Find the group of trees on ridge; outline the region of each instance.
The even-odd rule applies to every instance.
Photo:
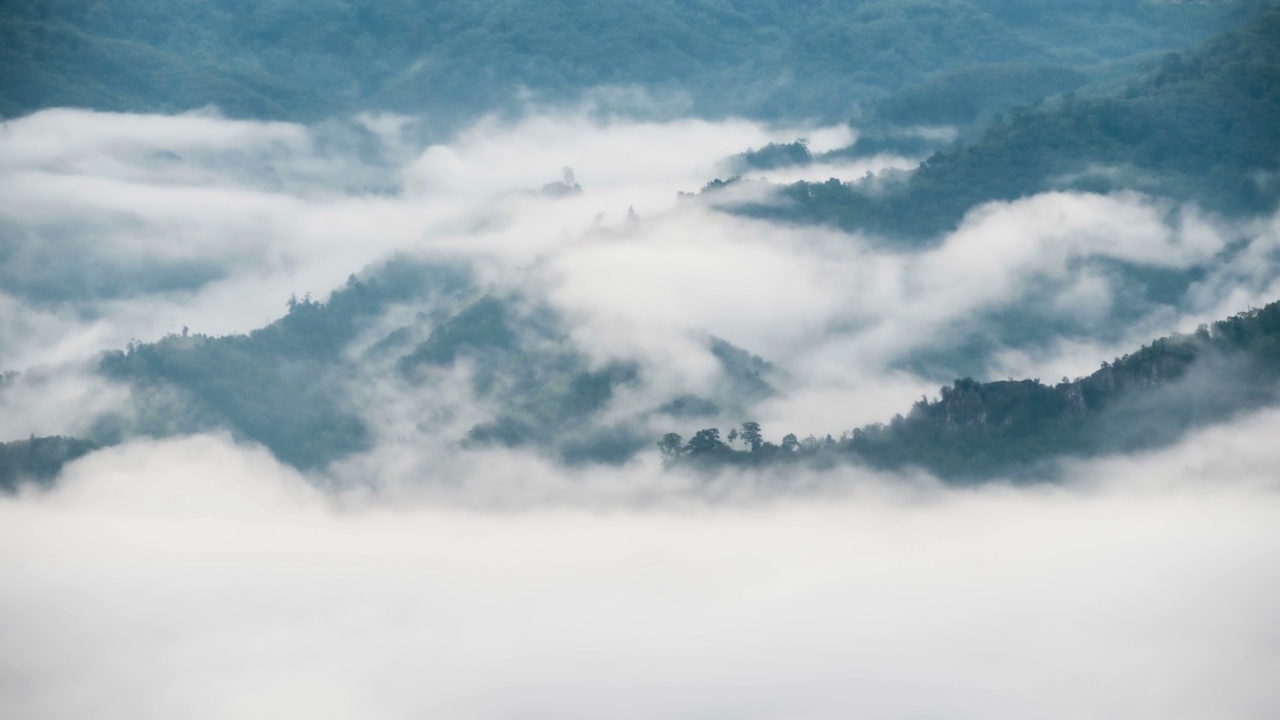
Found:
[[[58,436],[37,437],[32,436],[28,439],[9,442],[0,442],[0,492],[13,491],[21,480],[33,480],[44,485],[52,482],[64,465],[102,447],[101,443],[81,438]]]
[[[1000,476],[1037,476],[1052,472],[1050,461],[1060,456],[1088,456],[1156,447],[1174,442],[1188,430],[1276,401],[1280,371],[1280,301],[1201,327],[1193,334],[1167,336],[1102,366],[1091,375],[1046,386],[1038,379],[979,382],[967,377],[941,389],[937,400],[924,398],[886,424],[877,423],[825,438],[785,436],[779,445],[765,441],[759,424],[752,421],[730,431],[723,441],[718,428],[699,429],[687,443],[676,433],[665,434],[657,444],[667,465],[712,469],[796,462],[827,464],[854,462],[882,468],[921,467],[943,478],[964,481]]]

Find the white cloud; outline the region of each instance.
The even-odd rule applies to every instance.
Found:
[[[0,570],[8,580],[0,601],[2,713],[22,717],[415,717],[494,718],[518,715],[573,717],[1093,717],[1113,714],[1134,718],[1266,717],[1280,701],[1272,681],[1280,662],[1275,650],[1280,508],[1273,443],[1280,416],[1270,412],[1191,439],[1178,448],[1137,458],[1082,464],[1062,486],[944,490],[923,481],[865,476],[853,471],[789,480],[811,490],[777,497],[777,482],[727,476],[716,482],[772,491],[772,500],[741,491],[716,502],[647,467],[572,476],[529,461],[481,463],[460,485],[422,477],[422,486],[377,495],[328,496],[260,451],[208,437],[129,445],[93,455],[69,468],[55,492],[0,500]],[[540,488],[542,501],[512,508],[500,489]]]
[[[8,123],[0,148],[0,219],[12,232],[0,236],[36,276],[65,280],[56,288],[15,275],[0,290],[0,328],[7,330],[0,368],[83,361],[97,350],[182,330],[215,335],[252,330],[280,316],[290,292],[324,295],[354,273],[400,252],[472,265],[484,287],[547,302],[568,318],[570,338],[597,363],[619,358],[641,360],[650,391],[697,392],[718,372],[701,339],[710,332],[777,363],[789,373],[778,384],[784,395],[759,408],[756,418],[773,428],[825,435],[900,412],[952,371],[944,361],[925,378],[901,370],[918,353],[986,342],[993,345],[981,362],[988,377],[1079,375],[1151,338],[1268,301],[1276,294],[1275,219],[1238,226],[1138,194],[1053,193],[975,208],[960,228],[926,249],[900,250],[860,235],[736,218],[676,196],[701,186],[725,157],[770,142],[810,136],[828,144],[851,137],[847,129],[771,128],[743,121],[640,121],[595,115],[589,109],[533,116],[515,123],[485,120],[442,145],[414,146],[407,118],[386,116],[313,126],[235,121],[199,114],[165,117],[50,110]],[[1105,264],[1119,262],[1167,271],[1199,269],[1204,277],[1173,305],[1134,306]],[[993,316],[1020,311],[1076,328],[1068,338],[1027,340],[1000,330]],[[571,166],[585,193],[555,200],[534,192],[558,177]],[[1233,255],[1219,255],[1235,242],[1243,248]]]

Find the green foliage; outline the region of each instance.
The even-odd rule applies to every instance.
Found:
[[[683,449],[683,457],[689,461],[697,463],[706,463],[719,460],[732,454],[731,448],[720,439],[719,429],[715,428],[698,430]]]
[[[713,401],[693,395],[686,394],[679,396],[659,407],[658,412],[674,417],[685,418],[707,417],[717,415],[720,411],[720,407]]]
[[[140,0],[35,0],[6,4],[0,16],[0,112],[10,116],[57,104],[116,110],[182,110],[214,103],[236,116],[307,118],[364,107],[426,113],[438,122],[461,121],[489,111],[518,109],[523,88],[548,101],[576,99],[587,87],[636,85],[684,95],[698,114],[843,120],[863,102],[944,71],[979,63],[1044,62],[1073,65],[1190,44],[1238,19],[1244,3],[1195,4],[1089,0],[976,2],[972,0],[803,0],[610,0],[595,3],[482,0],[423,2],[416,0],[280,0],[193,0],[159,3]]]
[[[462,353],[489,349],[510,350],[516,345],[516,339],[507,321],[507,312],[503,303],[492,297],[486,296],[434,329],[427,340],[421,344],[409,355],[401,359],[399,366],[402,372],[408,374],[419,364],[442,365],[450,364]]]
[[[492,418],[474,425],[461,440],[465,448],[504,447],[535,448],[568,463],[625,462],[649,441],[636,426],[623,422],[605,426],[599,419],[620,388],[639,381],[639,367],[632,363],[615,362],[591,369],[587,358],[570,345],[557,317],[544,308],[511,299],[500,299],[487,295],[434,325],[429,337],[395,362],[401,378],[429,393],[438,383],[457,377],[449,372],[456,362],[466,359],[471,379],[471,390],[482,404],[493,410]]]
[[[468,433],[465,444],[471,447],[494,446],[543,448],[569,463],[598,462],[624,462],[648,442],[633,426],[599,427],[599,415],[608,405],[618,388],[636,382],[639,376],[638,367],[628,363],[613,363],[596,370],[583,369],[585,359],[566,349],[557,353],[525,347],[507,356],[505,365],[475,387],[478,393],[497,402],[502,410],[494,420],[478,424]]]
[[[231,116],[318,118],[332,113],[337,107],[314,88],[302,87],[258,68],[224,64],[213,58],[194,58],[182,47],[158,47],[138,38],[105,36],[67,22],[43,22],[0,16],[0,116],[15,116],[46,107],[82,107],[114,111],[176,112],[216,104]]]
[[[13,492],[22,481],[31,481],[47,485],[55,478],[65,464],[100,448],[100,444],[90,440],[59,436],[37,438],[33,436],[28,440],[0,443],[0,492]]]
[[[1077,89],[1089,81],[1089,76],[1079,69],[1060,65],[1020,62],[999,64],[982,64],[961,68],[932,78],[920,84],[895,93],[876,103],[873,113],[876,121],[892,125],[969,125],[992,119],[995,114],[1012,107],[1032,104],[1050,96]]]
[[[763,377],[775,370],[771,364],[758,357],[719,338],[710,338],[710,353],[720,362],[722,368],[732,384],[736,395],[745,399],[758,400],[774,394],[774,390]]]
[[[1280,11],[1273,10],[1187,54],[1171,53],[1121,94],[1089,99],[1066,98],[1045,107],[1013,109],[972,144],[933,154],[899,186],[842,182],[800,183],[785,187],[783,204],[750,206],[740,210],[745,214],[871,231],[889,237],[924,240],[955,227],[967,211],[983,202],[1014,199],[1056,187],[1102,192],[1124,186],[1196,201],[1211,209],[1229,213],[1257,213],[1273,211],[1280,196],[1280,185],[1273,177],[1280,165]]]
[[[326,303],[291,297],[285,317],[248,334],[213,338],[203,335],[170,335],[153,344],[131,343],[127,350],[105,353],[100,360],[100,373],[131,383],[144,408],[137,432],[159,436],[223,427],[266,446],[281,459],[302,468],[319,467],[338,457],[367,448],[371,439],[362,420],[349,409],[342,378],[353,371],[343,353],[371,320],[379,316],[390,303],[407,301],[430,292],[454,292],[468,281],[451,268],[435,268],[397,260],[386,267],[379,276],[362,283],[353,278]],[[164,388],[179,393],[179,404],[146,408],[151,397],[165,397]]]
[[[308,296],[290,298],[286,316],[249,334],[213,338],[184,331],[152,343],[131,342],[126,350],[106,353],[100,359],[99,372],[132,385],[135,407],[132,415],[108,418],[95,427],[94,438],[113,443],[133,434],[164,436],[222,428],[269,448],[280,460],[304,469],[323,467],[335,459],[371,448],[372,436],[351,397],[369,393],[366,383],[390,383],[409,402],[448,415],[433,399],[447,383],[470,377],[470,388],[447,387],[450,398],[467,389],[490,416],[456,437],[439,438],[468,448],[515,447],[534,449],[567,463],[622,463],[648,444],[647,416],[679,408],[694,415],[717,411],[719,405],[706,398],[678,397],[657,409],[641,405],[611,416],[609,410],[620,392],[641,382],[639,366],[625,361],[594,365],[572,345],[556,314],[527,301],[476,295],[467,277],[452,268],[417,264],[404,260],[393,261],[364,283],[353,277],[324,304]],[[769,364],[723,341],[708,340],[708,348],[725,368],[727,381],[717,392],[739,399],[768,388],[759,375]],[[420,302],[423,308],[411,325],[386,329],[386,319],[411,312]],[[418,426],[423,433],[439,432],[436,427]],[[382,338],[370,334],[371,327],[381,327]]]
[[[1062,456],[1085,456],[1150,448],[1176,442],[1186,431],[1280,400],[1280,305],[1280,301],[1200,328],[1195,334],[1165,337],[1103,366],[1090,376],[1049,386],[1035,380],[980,382],[966,377],[940,389],[938,400],[920,399],[906,416],[899,415],[886,424],[866,425],[836,439],[784,437],[779,447],[757,441],[741,452],[717,445],[718,429],[701,430],[681,453],[663,452],[669,465],[700,458],[695,466],[709,470],[728,465],[769,465],[784,462],[855,462],[883,468],[921,467],[951,482],[975,482],[999,477],[1034,478],[1053,474],[1049,461]],[[745,423],[742,433],[761,437],[758,423]]]
[[[808,142],[802,139],[786,144],[770,143],[759,149],[753,149],[730,158],[729,165],[741,173],[750,170],[769,170],[794,166],[806,165],[812,162],[813,156],[808,147]]]
[[[684,452],[683,439],[679,434],[673,433],[666,433],[657,444],[663,459],[664,465],[668,466],[681,458]]]
[[[565,398],[565,413],[578,415],[593,413],[603,408],[613,396],[614,390],[618,386],[634,382],[639,376],[637,365],[614,363],[594,372],[587,371],[576,373],[570,381],[569,391]]]

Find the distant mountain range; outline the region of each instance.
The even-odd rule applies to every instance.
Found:
[[[214,104],[233,117],[312,119],[370,109],[425,114],[438,126],[461,123],[485,113],[517,110],[529,99],[545,103],[575,102],[588,90],[602,86],[646,88],[674,112],[843,122],[871,101],[951,71],[983,64],[1048,64],[1060,69],[1029,75],[1033,95],[1042,81],[1057,89],[1065,68],[1083,68],[1193,44],[1255,12],[1259,3],[1242,1],[1179,3],[1138,0],[905,0],[789,0],[613,0],[591,3],[472,0],[421,3],[410,0],[279,0],[267,3],[244,0],[197,0],[179,3],[130,0],[35,0],[6,4],[0,14],[0,115],[14,116],[47,107],[69,106],[118,111],[177,112]],[[910,115],[911,102],[905,98],[897,105],[901,118]]]

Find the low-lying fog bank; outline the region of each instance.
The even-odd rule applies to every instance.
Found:
[[[380,493],[323,491],[257,450],[212,437],[125,445],[70,465],[56,490],[0,500],[0,638],[1,709],[6,716],[36,718],[514,717],[983,717],[1265,718],[1277,707],[1280,576],[1280,502],[1274,442],[1280,415],[1271,411],[1198,436],[1162,453],[1076,465],[1063,485],[947,490],[923,478],[872,476],[852,469],[797,480],[808,490],[779,494],[760,487],[768,478],[672,478],[641,464],[607,474],[569,474],[533,461],[492,463],[432,488],[384,488]]]

